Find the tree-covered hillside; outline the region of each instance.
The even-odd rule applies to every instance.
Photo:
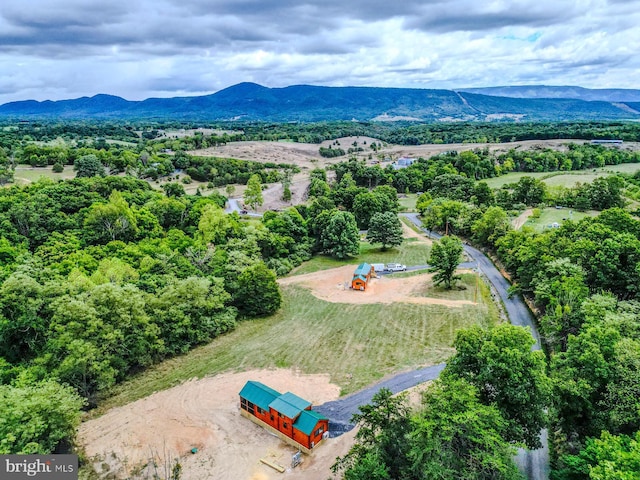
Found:
[[[56,119],[117,119],[121,120],[142,119],[146,120],[167,119],[226,121],[237,119],[245,121],[307,122],[328,121],[369,121],[379,119],[409,119],[426,122],[477,121],[504,121],[627,120],[637,119],[640,115],[630,107],[615,102],[554,98],[521,98],[499,97],[447,90],[399,88],[351,87],[331,87],[298,85],[281,88],[269,88],[251,83],[240,83],[210,95],[193,97],[152,98],[141,101],[129,101],[109,95],[99,95],[71,100],[37,102],[33,101],[13,102],[0,106],[0,116],[7,118]]]

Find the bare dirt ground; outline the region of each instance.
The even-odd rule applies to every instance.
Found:
[[[383,143],[372,137],[345,137],[331,141],[325,141],[321,145],[287,142],[277,142],[257,141],[235,142],[220,146],[194,151],[193,155],[226,157],[263,162],[289,163],[297,165],[303,169],[323,168],[331,164],[346,160],[347,156],[329,159],[324,158],[319,155],[319,147],[338,146],[346,151],[356,142],[365,151],[356,153],[359,158],[369,159],[371,153],[371,162],[383,159],[394,160],[402,156],[427,158],[434,155],[449,151],[463,151],[487,148],[491,151],[498,152],[504,152],[514,149],[527,150],[541,148],[550,148],[560,150],[566,150],[566,143],[584,143],[586,140],[557,139],[543,140],[532,140],[502,143],[427,144],[412,146],[408,146],[387,144],[376,153],[369,148],[372,142]],[[640,150],[640,142],[625,142],[622,148],[629,150]]]
[[[346,151],[356,142],[358,146],[363,148],[363,152],[358,152],[354,155],[370,164],[377,162],[383,167],[403,156],[415,158],[420,157],[426,158],[449,151],[462,151],[486,148],[495,152],[506,152],[512,149],[520,149],[524,150],[540,148],[566,149],[565,143],[583,143],[585,140],[556,139],[546,140],[534,140],[504,143],[429,144],[413,146],[393,145],[387,144],[375,153],[370,147],[373,142],[382,143],[381,141],[371,137],[354,137],[341,138],[324,142],[320,145],[289,142],[254,141],[234,142],[224,145],[193,151],[193,155],[224,157],[255,161],[295,164],[302,169],[301,173],[295,176],[291,188],[293,198],[291,202],[282,202],[282,186],[278,184],[273,185],[263,192],[264,204],[257,210],[261,212],[271,209],[281,209],[303,201],[309,184],[308,175],[309,171],[315,168],[326,168],[331,165],[346,160],[348,156],[327,159],[319,156],[319,148],[332,146],[342,148]],[[626,142],[622,148],[630,150],[640,150],[640,142]],[[237,186],[234,197],[241,197],[245,186]]]
[[[433,243],[431,239],[426,237],[425,235],[417,232],[404,223],[402,223],[403,237],[408,238],[414,238],[418,241],[413,243],[423,242],[422,243],[432,244]]]
[[[348,265],[342,267],[279,279],[280,285],[298,284],[308,288],[314,296],[323,300],[335,303],[366,304],[380,303],[387,304],[398,302],[424,304],[437,304],[452,307],[460,307],[474,303],[466,300],[452,300],[426,297],[421,292],[426,284],[432,283],[433,274],[422,274],[409,277],[395,277],[391,275],[386,275],[371,279],[365,291],[356,291],[349,288],[355,265]]]
[[[259,370],[239,373],[228,373],[188,382],[121,407],[114,408],[101,417],[84,422],[79,429],[79,442],[90,457],[95,458],[94,466],[98,472],[115,474],[117,478],[144,477],[155,472],[151,466],[146,470],[142,468],[153,456],[158,466],[158,472],[164,475],[165,458],[171,461],[179,456],[182,467],[182,478],[193,480],[216,478],[222,480],[270,480],[284,478],[295,480],[326,480],[330,473],[329,469],[336,457],[347,452],[353,441],[354,432],[332,439],[328,439],[318,446],[312,456],[305,456],[301,466],[281,474],[261,463],[260,458],[266,458],[285,467],[290,467],[291,455],[297,451],[239,414],[238,393],[248,379],[260,381],[281,392],[291,391],[317,405],[338,398],[340,389],[329,382],[329,375],[306,375],[290,370]],[[198,448],[197,453],[191,454],[191,448]]]
[[[512,225],[515,230],[519,230],[526,222],[528,218],[532,215],[533,211],[532,209],[527,209],[521,214],[517,217],[512,220]]]
[[[330,159],[323,158],[319,154],[320,145],[288,142],[252,141],[243,141],[241,142],[232,142],[227,144],[194,151],[190,153],[199,156],[211,156],[255,161],[294,164],[303,169],[312,169],[318,167],[324,167],[329,164],[338,162],[346,158]]]

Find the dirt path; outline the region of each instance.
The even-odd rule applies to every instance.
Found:
[[[423,234],[417,232],[403,222],[401,222],[403,231],[403,237],[408,238],[414,238],[420,243],[433,244],[432,240],[428,238]]]
[[[512,225],[515,230],[519,230],[526,222],[528,218],[532,215],[532,209],[527,209],[521,214],[517,217],[512,220]]]

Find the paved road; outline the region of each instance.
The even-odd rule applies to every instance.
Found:
[[[446,364],[442,364],[400,374],[354,394],[313,408],[330,419],[330,436],[338,436],[354,427],[350,422],[352,415],[358,411],[358,407],[369,403],[376,392],[385,387],[396,393],[429,380],[433,380],[437,378]],[[540,338],[531,313],[520,295],[509,297],[508,293],[509,283],[501,274],[489,258],[473,247],[464,245],[465,253],[473,260],[464,264],[468,268],[477,268],[488,280],[501,300],[511,323],[515,325],[528,327],[536,341],[532,349],[536,350],[540,349]],[[516,463],[529,480],[547,480],[549,476],[549,459],[547,431],[543,430],[540,437],[544,448],[536,450],[519,449],[516,458]],[[422,229],[422,224],[417,214],[403,214],[416,225]],[[415,270],[429,267],[425,265],[407,269]],[[431,233],[433,238],[441,238],[439,234]]]
[[[240,199],[236,198],[229,198],[225,207],[225,212],[227,213],[231,213],[234,211],[241,212]]]
[[[394,393],[398,393],[402,391],[430,380],[436,379],[444,368],[445,363],[437,365],[431,366],[416,370],[399,374],[365,389],[343,398],[316,406],[313,409],[326,416],[330,419],[330,436],[334,437],[338,436],[354,427],[351,423],[351,419],[354,413],[358,412],[358,406],[369,404],[376,393],[383,388],[387,388]]]
[[[240,198],[229,198],[225,207],[225,212],[228,213],[236,212],[240,213],[242,209],[240,202],[243,200]],[[262,217],[262,214],[253,212],[249,212],[241,215],[256,217]]]

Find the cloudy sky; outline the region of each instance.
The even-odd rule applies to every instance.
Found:
[[[247,80],[273,88],[296,84],[444,88],[539,84],[554,85],[577,85],[592,88],[640,88],[640,0],[259,0],[3,0],[0,5],[0,104],[16,100],[57,100],[107,93],[134,100],[156,97],[204,95]]]

